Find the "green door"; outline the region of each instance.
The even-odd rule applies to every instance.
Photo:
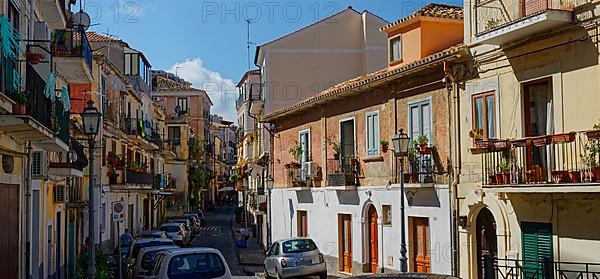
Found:
[[[543,262],[548,259],[553,260],[552,228],[552,225],[548,223],[526,222],[521,222],[522,238],[522,255],[523,263],[522,270],[524,279],[540,279],[545,278],[544,275]]]

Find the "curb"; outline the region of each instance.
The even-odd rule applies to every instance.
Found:
[[[246,273],[247,276],[256,276],[254,272],[249,272],[251,271],[246,270],[245,266],[241,261],[239,253],[238,247],[234,245],[237,258],[239,264],[243,272]],[[233,229],[233,218],[230,218],[230,232],[233,240],[234,239],[235,241],[235,235]]]

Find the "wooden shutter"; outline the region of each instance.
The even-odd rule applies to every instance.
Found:
[[[547,259],[553,260],[552,224],[546,223],[523,222],[521,223],[522,237],[522,243],[523,271],[527,276],[529,278],[542,278],[543,274],[543,265],[540,263]]]

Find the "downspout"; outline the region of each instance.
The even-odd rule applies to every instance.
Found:
[[[25,278],[31,278],[31,233],[30,229],[32,226],[32,218],[30,210],[31,202],[31,174],[30,167],[32,147],[30,141],[27,141],[26,145],[27,155],[24,166],[25,178],[25,209],[25,260]]]
[[[456,277],[458,276],[458,267],[457,234],[456,205],[456,192],[457,178],[455,175],[454,169],[456,164],[456,151],[453,153],[453,142],[451,133],[456,132],[453,130],[452,103],[451,99],[455,96],[452,94],[455,84],[455,78],[452,73],[452,72],[447,63],[444,60],[444,71],[445,75],[444,80],[446,84],[447,94],[448,126],[449,137],[448,142],[448,151],[449,151],[447,163],[448,179],[448,189],[449,193],[448,197],[449,201],[449,214],[451,225],[451,267],[452,275]]]

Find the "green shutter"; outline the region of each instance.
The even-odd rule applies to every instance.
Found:
[[[541,263],[546,259],[553,260],[552,226],[552,225],[548,223],[521,222],[522,238],[523,278],[543,278],[543,267]]]

